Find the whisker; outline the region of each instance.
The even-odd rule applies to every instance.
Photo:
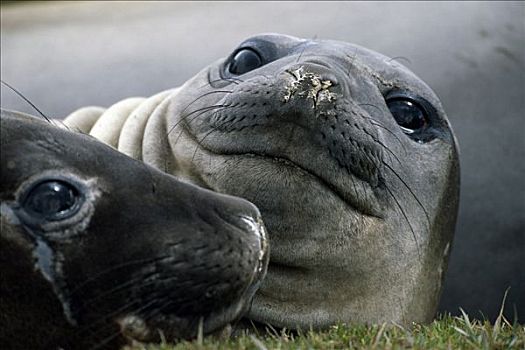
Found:
[[[196,113],[201,112],[206,113],[204,112],[218,108],[227,107],[230,105],[213,105],[211,106],[203,107],[193,111],[183,117],[181,113],[181,117],[179,121],[178,121],[168,130],[167,135],[168,136],[179,124],[190,116]],[[201,114],[197,115],[200,116]],[[192,121],[194,120],[193,118]]]
[[[212,86],[210,85],[217,82],[226,81],[232,83],[236,85],[237,85],[244,82],[243,80],[238,78],[231,77],[229,78],[221,78],[209,81],[208,82],[208,83],[197,88],[200,89],[201,89],[208,86]]]
[[[184,114],[189,107],[199,100],[207,96],[218,93],[233,93],[233,91],[227,90],[213,90],[215,91],[208,92],[198,97],[189,103],[180,113],[182,115]]]
[[[349,58],[350,62],[349,69],[348,68],[348,73],[349,77],[351,74],[351,70],[354,64],[354,62],[357,56],[357,46],[354,50],[354,52],[353,56],[351,56],[347,54],[344,55],[348,58]]]
[[[89,330],[93,330],[94,326],[108,321],[112,318],[121,313],[129,309],[140,302],[138,300],[134,300],[134,301],[129,302],[113,310],[112,310],[96,321],[92,322],[86,329],[86,330],[91,329]],[[143,306],[139,307],[142,308]]]
[[[393,156],[395,158],[399,165],[402,165],[402,163],[395,153],[394,153],[385,145],[378,139],[376,138],[374,138],[374,141],[378,143],[381,146],[387,151],[389,152],[389,155]]]
[[[214,113],[221,109],[232,108],[234,108],[229,105],[220,105],[216,106],[212,106],[215,108],[210,108],[203,111],[202,111],[193,118],[189,120],[188,119],[188,123],[192,122],[203,114],[207,112],[212,111],[215,109]],[[174,143],[176,145],[178,142],[181,136],[182,136],[183,130],[181,130],[178,135]],[[185,119],[181,118],[173,127],[172,129],[174,128],[181,123]],[[169,132],[174,131],[172,130]]]
[[[364,118],[368,120],[372,124],[376,126],[380,127],[390,133],[399,143],[402,147],[406,155],[406,149],[404,145],[394,132],[389,129],[385,126],[375,119],[369,116],[366,116],[360,115]],[[357,105],[359,106],[368,106],[376,108],[382,115],[383,111],[378,107],[372,104],[364,103],[360,104]]]
[[[143,317],[146,322],[153,319],[154,317],[159,315],[165,310],[171,307],[175,304],[174,300],[163,298],[161,301],[162,302],[161,306],[155,309],[150,311],[147,315]],[[188,302],[192,301],[192,297],[189,296],[184,298],[175,300],[179,306],[175,309],[171,309],[170,312],[171,315],[177,315],[184,311],[184,307],[188,305]],[[187,319],[188,323],[188,328],[193,328],[198,320],[198,318],[194,317],[196,318],[191,318]]]
[[[91,350],[95,350],[100,349],[107,345],[112,341],[121,336],[121,335],[120,331],[119,331],[105,338],[97,344],[92,347],[88,348]]]
[[[116,338],[122,335],[120,330],[105,338],[97,344],[94,346],[89,349],[91,350],[95,350],[99,349],[103,347]],[[149,307],[157,301],[156,299],[152,299],[151,301],[141,306],[137,309],[133,310],[132,314],[137,314]],[[112,315],[103,319],[107,320],[110,316],[111,317],[115,316],[118,312],[122,312],[124,310],[119,310],[119,311],[112,313]],[[111,326],[105,324],[104,327],[97,329],[101,331]],[[133,302],[126,305],[128,308],[132,305],[137,302]]]
[[[163,257],[155,257],[157,258],[152,258],[137,260],[133,260],[114,266],[102,271],[91,277],[87,279],[70,291],[71,296],[78,292],[80,289],[102,277],[103,276],[116,271],[122,268],[124,268],[139,264],[142,264],[155,261]]]
[[[306,45],[304,45],[302,50],[296,61],[296,63],[299,63],[301,58],[302,58],[302,54],[303,56],[305,49],[306,51]]]
[[[296,62],[297,63],[299,62],[306,49],[307,45],[303,45],[303,48]],[[317,39],[317,34],[316,34],[309,40],[314,41]]]
[[[99,319],[79,329],[73,331],[70,337],[74,340],[88,337],[92,337],[99,333],[105,329],[111,327],[112,323],[109,324],[107,323],[111,318],[138,303],[138,301],[133,301],[115,309],[105,315]],[[121,333],[117,331],[117,335],[112,337],[109,341],[106,337],[103,341],[107,341],[103,344],[105,345]]]
[[[395,153],[394,153],[384,144],[376,137],[365,129],[363,129],[364,133],[365,133],[373,139],[373,141],[380,145],[384,149],[392,156],[397,160],[398,164],[400,164],[401,166],[402,162],[399,159]]]
[[[389,186],[385,186],[385,190],[386,189],[388,194],[392,197],[408,224],[412,233],[412,235],[416,245],[416,248],[419,260],[421,260],[421,257],[419,245],[416,234],[404,210],[397,199],[388,187]]]
[[[402,56],[395,56],[397,57],[393,57],[387,60],[386,61],[386,62],[390,62],[396,60],[398,61],[402,60],[406,62],[411,65],[412,64],[411,60],[406,57]]]
[[[0,79],[0,82],[10,89],[16,94],[20,97],[26,102],[33,108],[49,123],[51,123],[51,120],[39,109],[28,99],[20,92],[16,89],[10,85],[6,82]]]
[[[66,125],[62,120],[54,119],[50,121],[51,124],[56,125],[56,123],[58,123],[64,128],[69,131],[72,131],[69,126]]]
[[[217,128],[213,129],[206,133],[200,141],[198,140],[196,140],[197,146],[193,154],[192,159],[191,161],[193,162],[195,156],[199,148],[202,144],[205,139],[214,132],[219,130],[217,129],[225,125],[229,122],[229,120],[225,120],[224,122],[217,126]],[[213,112],[216,113],[217,111]]]
[[[421,260],[421,256],[419,244],[415,231],[407,216],[405,211],[398,200],[394,195],[392,191],[391,191],[385,183],[385,188],[387,192],[392,198],[395,202],[397,207],[398,207],[409,226],[412,233],[413,238],[416,244],[416,248],[419,260]],[[403,184],[417,202],[425,214],[426,215],[427,223],[430,227],[430,221],[428,213],[423,205],[419,199],[408,185],[390,165],[383,160],[380,162],[395,175]],[[377,166],[372,162],[373,165],[377,168]]]
[[[427,211],[419,199],[408,185],[397,173],[392,167],[385,162],[382,162],[384,166],[388,168],[403,184],[420,206],[425,214],[427,221],[429,228],[430,226],[430,219],[429,215]]]
[[[387,131],[393,136],[394,136],[402,147],[405,153],[405,155],[407,154],[405,145],[404,145],[398,137],[390,130],[383,125],[372,119],[371,120],[373,121],[370,121],[371,124],[379,127]]]
[[[112,294],[114,294],[140,281],[144,280],[145,276],[140,276],[129,280],[101,293],[96,294],[94,297],[83,300],[82,299],[82,304],[84,305],[90,303],[92,303]],[[152,283],[142,283],[141,286],[146,286]]]
[[[193,154],[191,162],[193,163],[194,159],[195,156],[198,150],[202,143],[208,136],[212,134],[212,133],[217,131],[217,129],[212,129],[212,130],[206,133],[203,138],[199,141],[197,141],[197,145]]]

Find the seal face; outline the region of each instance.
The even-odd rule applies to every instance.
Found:
[[[143,140],[167,136],[168,143],[163,150],[154,147],[160,159],[167,152],[171,166],[168,171],[210,189],[246,198],[260,209],[268,229],[272,248],[268,274],[256,296],[248,317],[253,320],[291,328],[325,327],[336,322],[429,322],[435,314],[454,229],[458,203],[459,168],[456,142],[441,103],[429,87],[396,61],[356,45],[336,41],[306,40],[270,33],[247,39],[228,57],[209,66],[181,87],[160,113],[151,117]]]
[[[216,332],[245,313],[265,272],[268,258],[265,231],[258,210],[245,200],[215,193],[180,181],[118,152],[88,136],[63,130],[34,117],[1,110],[1,179],[0,183],[1,213],[0,251],[1,299],[0,339],[9,349],[114,348],[125,340],[158,341],[160,336],[172,339],[194,337],[201,323],[204,333]]]
[[[359,46],[337,41],[305,40],[283,35],[269,34],[252,37],[241,44],[227,57],[212,64],[176,90],[163,92],[145,100],[130,99],[117,103],[101,114],[75,113],[65,120],[66,124],[80,128],[128,155],[185,180],[215,191],[246,198],[260,209],[268,229],[272,248],[268,274],[257,293],[248,317],[256,321],[289,328],[322,328],[338,322],[430,322],[436,311],[456,220],[459,192],[459,167],[456,141],[441,103],[429,87],[412,73],[394,60]]]

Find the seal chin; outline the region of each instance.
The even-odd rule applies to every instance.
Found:
[[[269,260],[269,249],[266,229],[260,217],[255,218],[250,216],[239,216],[235,223],[250,235],[258,237],[259,251],[258,260],[254,265],[253,278],[236,302],[227,303],[221,308],[215,309],[209,314],[200,316],[182,317],[172,313],[162,314],[153,318],[149,318],[136,313],[132,313],[116,319],[121,335],[130,341],[147,342],[157,342],[167,339],[171,341],[194,338],[201,334],[218,334],[230,328],[232,323],[236,322],[249,311],[254,296],[266,274]]]
[[[213,308],[203,308],[199,305],[194,305],[188,308],[177,306],[173,308],[168,301],[151,309],[137,312],[131,312],[115,320],[120,330],[121,335],[129,341],[148,342],[159,342],[163,340],[176,341],[182,339],[191,339],[203,334],[213,334],[220,333],[247,313],[251,306],[252,300],[266,274],[269,258],[269,247],[266,229],[258,212],[251,213],[247,211],[234,214],[224,210],[215,210],[217,222],[215,226],[224,229],[229,228],[233,232],[237,231],[242,232],[244,236],[250,237],[250,246],[242,249],[252,249],[257,254],[249,259],[252,263],[250,268],[246,268],[244,287],[234,295],[219,288],[209,287],[203,294],[204,299],[201,304],[210,302],[217,306]],[[143,298],[144,304],[155,303],[154,295],[156,291],[152,289],[151,293],[146,293],[151,300]],[[181,294],[177,289],[180,285],[171,286],[173,295]],[[232,199],[227,195],[225,201]]]
[[[153,288],[146,291],[141,299],[143,304],[153,306],[137,311],[132,311],[115,319],[122,336],[129,341],[136,341],[146,343],[167,340],[176,342],[181,339],[191,339],[203,334],[214,334],[222,332],[248,312],[251,306],[252,300],[266,274],[269,258],[269,248],[266,230],[258,211],[253,206],[249,205],[243,212],[234,206],[233,211],[222,208],[213,210],[213,216],[205,218],[215,220],[214,225],[226,235],[230,232],[238,234],[237,239],[247,241],[243,247],[239,247],[238,253],[245,256],[249,262],[245,264],[245,273],[241,276],[234,275],[235,281],[228,286],[222,285],[201,285],[202,281],[193,283],[182,294],[180,290],[184,283],[173,284],[165,293],[173,296],[160,303],[156,296],[159,288]],[[173,302],[184,293],[188,297],[199,299],[198,303],[193,302],[183,305]],[[233,262],[225,266],[226,273],[216,273],[225,279],[232,278],[230,269],[234,266]],[[164,275],[163,279],[169,279],[173,277],[170,273],[182,272],[173,270]],[[220,203],[226,203],[233,198],[229,196],[224,196]],[[236,285],[238,290],[232,290],[232,285]],[[215,307],[206,307],[207,302]],[[247,202],[238,204],[245,207]],[[212,251],[204,255],[213,255]],[[206,257],[202,256],[200,261]]]
[[[223,330],[232,326],[226,321],[229,318],[224,314],[216,314],[191,320],[184,318],[179,318],[173,315],[163,316],[147,322],[145,318],[135,314],[131,314],[117,320],[121,335],[129,341],[134,342],[149,343],[160,342],[164,339],[169,339],[174,342],[178,339],[189,339],[197,337],[200,333],[205,334],[219,333]]]

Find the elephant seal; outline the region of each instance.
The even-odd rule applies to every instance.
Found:
[[[258,209],[246,200],[216,193],[185,183],[118,152],[89,136],[64,130],[35,117],[1,110],[1,177],[0,181],[1,215],[0,254],[0,341],[4,349],[114,349],[128,340],[157,341],[163,336],[169,340],[195,337],[200,326],[204,334],[218,331],[241,316],[248,308],[253,295],[265,273],[268,257],[265,231]]]
[[[270,236],[271,254],[268,273],[256,295],[248,317],[255,321],[290,328],[323,328],[338,322],[429,322],[435,315],[453,237],[459,198],[459,168],[457,142],[439,99],[427,85],[395,60],[359,46],[339,41],[301,39],[285,35],[265,34],[246,39],[226,58],[213,63],[177,89],[146,99],[131,99],[120,102],[82,126],[87,131],[123,152],[162,170],[206,188],[248,199],[260,209]],[[74,126],[82,120],[81,113],[66,119],[65,123]]]

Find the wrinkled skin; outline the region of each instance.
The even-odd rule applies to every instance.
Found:
[[[459,170],[457,144],[441,103],[429,87],[396,61],[356,45],[336,41],[306,40],[269,33],[246,40],[226,58],[212,64],[176,90],[157,95],[144,101],[128,101],[107,110],[133,110],[115,122],[110,113],[94,118],[94,124],[80,126],[78,115],[66,119],[66,124],[79,127],[131,156],[178,177],[212,190],[246,198],[260,209],[270,236],[271,252],[269,269],[248,316],[251,320],[289,328],[324,328],[336,322],[429,322],[435,315],[453,237],[459,198]],[[409,99],[425,116],[424,127],[411,133],[397,122],[389,104],[394,98]],[[246,49],[259,56],[238,64],[237,54]]]
[[[55,349],[116,348],[131,339],[142,341],[159,341],[160,331],[169,340],[195,337],[201,320],[204,333],[216,332],[237,319],[247,310],[254,293],[265,273],[268,257],[264,229],[258,210],[245,200],[215,193],[187,184],[120,153],[88,136],[63,130],[38,118],[1,110],[1,179],[0,184],[1,214],[0,253],[0,341],[7,349]],[[48,196],[39,197],[39,187],[50,181],[58,182],[72,191],[75,205],[62,207],[58,217],[48,215],[58,197]],[[41,206],[37,198],[48,204]]]

